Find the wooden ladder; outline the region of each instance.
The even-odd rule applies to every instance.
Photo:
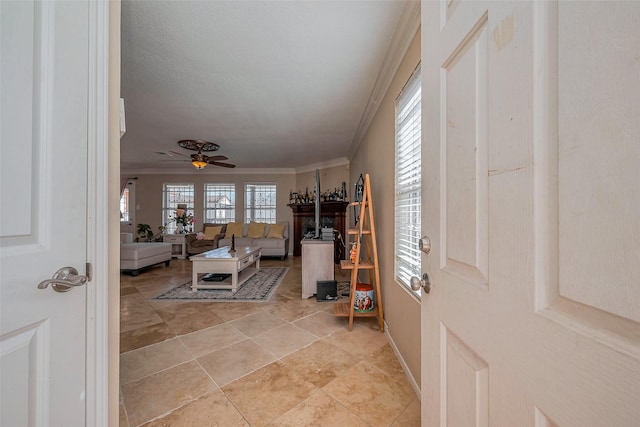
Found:
[[[340,317],[349,317],[349,330],[352,330],[354,317],[378,317],[380,330],[384,332],[384,324],[382,302],[380,287],[380,279],[372,201],[369,174],[365,174],[362,200],[350,203],[350,206],[360,206],[360,217],[357,228],[347,230],[348,244],[354,241],[356,252],[355,263],[349,259],[341,260],[340,267],[344,270],[351,270],[350,287],[350,303],[339,303],[334,304],[334,315]],[[372,311],[355,311],[356,288],[360,270],[367,270],[369,274],[369,281],[374,291],[374,307]],[[361,250],[364,244],[366,250]]]

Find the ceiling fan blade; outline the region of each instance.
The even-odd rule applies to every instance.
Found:
[[[180,156],[185,157],[190,157],[190,156],[185,154],[169,150],[168,153],[172,153],[171,154]]]
[[[207,161],[213,161],[224,160],[228,160],[228,158],[226,156],[222,155],[217,155],[215,156],[206,156]]]
[[[207,163],[214,165],[229,168],[235,168],[236,166],[236,165],[214,161],[210,161]]]

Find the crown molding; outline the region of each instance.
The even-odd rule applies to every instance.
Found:
[[[420,1],[414,0],[408,0],[405,3],[384,60],[365,109],[357,128],[348,152],[348,158],[352,159],[360,145],[364,136],[377,112],[378,108],[388,89],[415,35],[420,27],[421,21],[421,10]]]
[[[196,175],[256,175],[260,174],[269,175],[292,175],[297,173],[295,169],[291,168],[233,168],[235,169],[208,167],[202,170],[197,170],[191,166],[186,168],[173,168],[169,169],[163,168],[121,169],[121,175]]]
[[[286,175],[303,173],[319,169],[323,169],[340,166],[349,165],[349,160],[345,157],[341,157],[335,159],[308,165],[296,168],[233,168],[235,169],[224,168],[208,167],[202,170],[197,170],[189,165],[185,167],[166,169],[168,168],[142,168],[138,169],[132,168],[125,168],[121,169],[121,175],[183,175],[187,174],[210,175],[246,175],[251,174],[255,175],[259,174]]]
[[[295,173],[303,173],[313,171],[317,169],[323,169],[340,166],[349,165],[349,160],[345,157],[341,157],[331,160],[317,163],[305,166],[295,168]]]

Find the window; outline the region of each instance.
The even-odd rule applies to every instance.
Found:
[[[129,188],[125,188],[121,197],[120,202],[120,222],[127,222],[131,220],[130,215],[130,193]]]
[[[163,199],[162,224],[167,227],[166,232],[169,233],[173,233],[176,228],[175,222],[170,222],[179,204],[186,204],[188,212],[193,213],[194,199],[194,184],[163,184]]]
[[[135,212],[133,208],[135,205],[135,179],[126,179],[122,178],[120,184],[121,197],[120,200],[120,222],[124,225],[131,226],[134,220]],[[128,231],[125,227],[122,231]]]
[[[235,184],[222,184],[206,183],[204,189],[204,214],[203,218],[205,223],[226,223],[235,221]]]
[[[245,184],[245,222],[249,223],[251,221],[272,223],[276,222],[276,184]]]
[[[411,276],[421,277],[421,256],[418,246],[421,230],[421,96],[420,67],[419,65],[396,100],[395,172],[395,222],[394,245],[395,253],[394,272],[396,280],[409,288]],[[420,291],[415,292],[420,296]]]

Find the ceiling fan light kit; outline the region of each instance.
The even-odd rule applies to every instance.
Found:
[[[205,168],[208,163],[203,161],[195,160],[194,161],[193,159],[192,164],[195,168],[200,170]]]
[[[203,151],[207,152],[219,150],[220,146],[218,144],[201,140],[181,140],[176,143],[181,147],[190,150],[197,151],[197,154],[193,154],[190,156],[192,165],[197,169],[200,170],[204,169],[208,164],[230,168],[235,168],[235,165],[220,162],[217,160],[227,160],[227,157],[221,155],[215,156],[209,156],[202,154]]]

